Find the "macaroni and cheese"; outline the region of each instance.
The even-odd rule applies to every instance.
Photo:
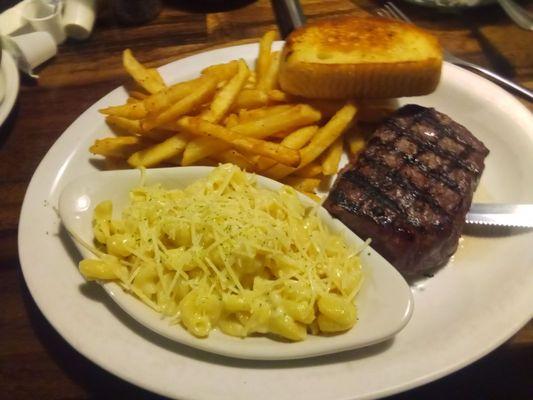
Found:
[[[80,262],[80,270],[87,279],[115,281],[149,306],[183,326],[196,337],[206,337],[212,329],[217,328],[229,335],[244,337],[254,334],[272,334],[294,341],[304,340],[308,332],[315,334],[344,331],[352,327],[357,320],[354,299],[362,283],[362,272],[357,250],[348,247],[340,236],[329,232],[317,214],[317,207],[307,206],[300,201],[295,190],[287,186],[277,191],[258,187],[254,176],[245,173],[235,166],[227,164],[216,167],[210,175],[182,190],[168,190],[160,185],[137,187],[130,192],[130,202],[118,218],[114,218],[111,201],[101,202],[94,211],[93,228],[99,259],[86,259]]]

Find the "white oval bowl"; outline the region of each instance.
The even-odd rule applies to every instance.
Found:
[[[370,247],[366,247],[360,256],[364,271],[365,280],[356,300],[358,312],[358,321],[352,329],[342,334],[323,336],[309,335],[304,341],[291,343],[258,336],[248,337],[243,339],[226,335],[215,329],[208,338],[200,339],[195,337],[179,325],[170,325],[169,320],[126,292],[115,282],[103,283],[103,287],[116,303],[128,314],[146,327],[167,338],[189,346],[214,353],[238,358],[268,360],[296,359],[344,351],[367,346],[390,339],[406,325],[412,315],[413,301],[409,286],[395,268]],[[128,192],[141,183],[139,170],[94,172],[77,178],[65,187],[59,199],[59,214],[65,227],[87,243],[93,243],[92,222],[94,207],[104,200],[112,200],[115,215],[119,215],[128,202]],[[177,167],[171,168],[150,169],[146,171],[146,185],[160,183],[168,189],[183,188],[208,175],[214,167]],[[355,248],[363,248],[364,242],[340,222],[332,217],[324,208],[320,207],[319,216],[330,230],[341,235],[347,243]],[[260,186],[274,190],[281,188],[283,184],[258,175],[256,180]],[[75,240],[76,246],[84,257],[94,257],[88,250]],[[300,194],[301,201],[308,206],[316,206],[315,202]]]

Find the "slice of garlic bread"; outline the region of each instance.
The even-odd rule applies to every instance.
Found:
[[[291,94],[313,98],[341,99],[346,98],[383,98],[422,95],[432,92],[439,82],[442,60],[442,52],[438,42],[434,36],[411,24],[380,18],[369,18],[346,16],[331,19],[319,20],[295,31],[288,37],[283,50],[279,76],[279,82],[282,89]]]

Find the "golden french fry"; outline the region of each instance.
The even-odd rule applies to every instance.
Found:
[[[251,71],[249,76],[244,86],[244,89],[254,89],[256,85],[257,81],[256,79],[256,75],[255,71]]]
[[[131,135],[142,134],[143,132],[141,126],[141,121],[113,115],[106,116],[106,122],[114,129],[118,129],[121,133],[125,133]]]
[[[155,129],[145,132],[144,132],[140,135],[144,138],[146,138],[155,142],[161,142],[177,134],[176,130],[173,131],[169,130],[161,129],[157,128],[159,129]]]
[[[234,131],[244,136],[262,139],[268,137],[277,132],[290,131],[316,122],[321,119],[321,114],[312,108],[304,104],[298,104],[284,111],[246,122],[239,125],[233,128]]]
[[[250,172],[254,170],[254,165],[250,162],[246,156],[234,149],[230,149],[225,151],[221,153],[214,154],[212,157],[217,161],[223,163],[231,163],[236,165],[245,170]]]
[[[175,121],[180,117],[193,111],[210,98],[214,94],[216,87],[216,80],[212,78],[206,78],[199,86],[196,90],[185,97],[161,113],[155,116],[146,118],[141,121],[141,126],[144,131],[147,131],[159,126]]]
[[[184,149],[188,140],[188,136],[184,134],[177,134],[160,143],[156,144],[151,147],[133,153],[128,159],[128,164],[133,167],[151,167],[167,160],[177,157]]]
[[[144,100],[143,103],[148,114],[154,115],[163,111],[193,92],[207,79],[201,77],[172,85],[166,89],[151,95]]]
[[[120,136],[118,137],[110,137],[102,139],[97,139],[89,149],[91,153],[107,157],[126,158],[131,154],[137,151],[141,148],[146,145],[146,141],[141,138],[134,136]]]
[[[224,123],[224,124],[227,128],[231,128],[239,124],[239,117],[236,115],[238,114],[230,114],[229,116],[225,118]]]
[[[143,101],[137,100],[132,103],[128,103],[124,105],[107,107],[98,111],[105,115],[110,115],[122,117],[135,120],[144,118],[147,114],[147,112]]]
[[[268,98],[273,102],[285,103],[296,102],[299,100],[299,99],[282,91],[277,89],[272,89],[274,90],[269,90],[267,94]]]
[[[319,129],[316,135],[312,138],[310,143],[305,147],[301,149],[301,162],[299,166],[300,168],[312,162],[339,137],[350,125],[354,119],[357,109],[355,105],[350,102],[343,107],[328,121],[326,125]]]
[[[315,177],[320,174],[323,170],[322,165],[321,165],[317,163],[311,163],[306,166],[300,169],[297,169],[294,173],[295,176],[306,178],[311,178]]]
[[[291,177],[286,177],[282,182],[290,186],[291,186],[297,190],[303,192],[313,192],[319,185],[321,180],[317,178],[313,178]]]
[[[182,161],[183,166],[193,165],[200,160],[206,158],[210,156],[224,151],[232,147],[222,141],[208,137],[199,137],[191,140],[184,151]]]
[[[119,106],[114,106],[99,110],[102,114],[119,116],[131,119],[140,119],[145,118],[149,114],[153,115],[158,113],[169,107],[195,90],[206,79],[197,78],[196,79],[176,84],[159,92],[155,93],[144,98],[139,102],[126,104]]]
[[[145,93],[136,90],[133,90],[129,91],[129,96],[136,99],[141,100],[142,100],[148,97],[149,95]]]
[[[163,79],[157,70],[158,69],[153,68],[149,68],[148,71],[149,74],[154,82],[157,82],[163,86],[163,88],[167,86],[166,85]]]
[[[318,131],[319,127],[316,125],[310,125],[312,126],[307,126],[296,130],[291,133],[284,138],[281,143],[282,144],[290,148],[296,149],[300,149],[308,143],[311,139]]]
[[[259,75],[259,79],[257,85],[257,89],[262,90],[267,92],[276,88],[277,84],[277,80],[280,60],[280,51],[271,54],[269,64],[267,69],[264,73]]]
[[[293,132],[289,131],[281,131],[279,132],[274,133],[268,137],[270,138],[270,139],[277,142],[278,141],[285,138],[286,137]]]
[[[295,168],[280,164],[275,164],[266,170],[262,171],[262,174],[268,177],[276,180],[280,180],[295,172],[297,168]]]
[[[319,129],[316,125],[301,128],[289,134],[282,140],[280,144],[293,149],[298,150],[308,143],[311,138]],[[254,163],[259,171],[265,171],[273,168],[274,173],[280,173],[285,170],[288,176],[293,170],[292,168],[282,164],[277,164],[274,160],[259,156]]]
[[[300,161],[300,156],[298,151],[286,147],[278,144],[250,137],[244,137],[232,130],[227,129],[221,125],[216,125],[197,117],[184,117],[178,121],[178,126],[193,134],[215,138],[223,141],[240,151],[248,153],[262,155],[273,159],[283,164],[292,166],[297,165]]]
[[[241,58],[238,62],[238,71],[228,82],[215,96],[212,101],[208,110],[202,114],[202,118],[210,122],[217,123],[225,116],[234,102],[237,96],[243,87],[249,74],[249,68]]]
[[[340,160],[343,153],[343,141],[341,136],[333,143],[329,147],[325,152],[322,161],[322,170],[323,174],[327,176],[336,174],[337,173]],[[311,163],[307,166],[312,165]]]
[[[166,87],[162,79],[156,70],[147,68],[134,58],[133,54],[130,49],[126,49],[123,53],[123,65],[126,70],[138,84],[150,93],[155,93],[162,90]]]
[[[272,44],[276,36],[276,31],[269,31],[264,34],[260,40],[259,45],[259,52],[258,57],[256,63],[256,67],[257,81],[259,82],[267,71],[269,67],[271,58],[271,50]]]
[[[320,113],[306,105],[299,104],[283,112],[237,125],[231,128],[232,132],[236,133],[243,136],[261,139],[268,137],[277,132],[292,130],[318,121],[321,117]],[[182,161],[183,165],[190,165],[219,151],[223,151],[231,147],[229,145],[225,145],[214,139],[202,137],[191,141],[187,146],[184,152]]]
[[[261,171],[266,170],[272,166],[277,164],[277,162],[273,159],[262,156],[252,156],[251,160],[256,170]]]
[[[239,111],[239,122],[241,123],[248,122],[255,119],[264,118],[271,115],[277,114],[281,112],[286,111],[295,105],[291,105],[283,104],[285,105],[280,105],[264,107],[253,109],[251,110],[243,109]]]
[[[237,73],[238,67],[238,61],[234,60],[227,63],[221,64],[212,65],[202,70],[200,74],[213,77],[219,82],[222,81],[226,81],[230,79]]]
[[[248,109],[252,109],[264,106],[268,104],[269,100],[268,96],[265,92],[255,89],[245,89],[240,92],[235,101],[233,105],[232,110]]]
[[[361,153],[364,148],[366,144],[366,140],[364,135],[360,131],[356,131],[349,134],[345,136],[345,139],[350,157],[351,160],[354,160]]]
[[[318,131],[319,127],[314,125],[298,129],[287,136],[282,140],[281,144],[294,149],[300,149],[307,144]],[[297,169],[281,164],[274,165],[271,165],[267,170],[262,170],[264,175],[275,179],[279,180],[293,173]]]
[[[140,102],[142,100],[132,97],[128,97],[127,101],[126,99],[126,104],[132,104]],[[102,111],[100,110],[99,110],[100,112]]]
[[[279,180],[293,173],[299,169],[304,167],[313,161],[342,134],[354,119],[357,109],[353,104],[349,103],[344,107],[338,111],[324,127],[320,128],[312,138],[310,143],[300,151],[301,155],[301,162],[298,168],[293,168],[281,165],[275,165],[263,173],[270,178]]]

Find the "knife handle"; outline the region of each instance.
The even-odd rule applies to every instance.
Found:
[[[295,29],[305,25],[306,19],[303,13],[299,0],[272,0],[272,4],[281,36],[284,38]]]

